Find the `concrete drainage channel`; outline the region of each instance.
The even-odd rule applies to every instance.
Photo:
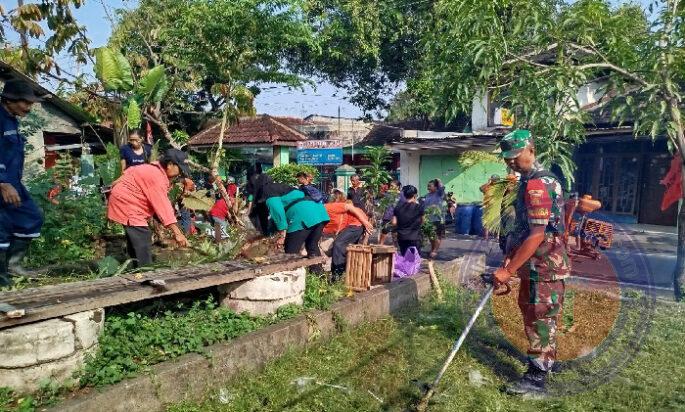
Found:
[[[257,371],[269,361],[283,355],[290,349],[303,348],[335,334],[340,322],[353,326],[366,321],[374,321],[416,303],[431,292],[430,275],[422,273],[411,278],[399,280],[387,285],[378,287],[334,304],[330,310],[307,313],[294,319],[259,330],[228,342],[207,347],[208,356],[191,354],[153,366],[150,373],[61,403],[50,410],[64,412],[82,412],[100,410],[106,405],[108,412],[162,411],[167,405],[187,400],[199,400],[210,390],[223,385],[241,372]]]

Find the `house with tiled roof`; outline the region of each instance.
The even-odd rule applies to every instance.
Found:
[[[270,160],[274,166],[290,163],[291,156],[293,159],[298,142],[309,140],[306,135],[299,131],[296,127],[305,123],[301,119],[293,118],[280,118],[264,114],[253,117],[244,117],[224,131],[223,146],[227,148],[239,148],[244,152],[252,155],[255,159],[261,161]],[[192,136],[188,143],[190,148],[197,151],[205,151],[217,146],[221,130],[221,123],[217,123]]]

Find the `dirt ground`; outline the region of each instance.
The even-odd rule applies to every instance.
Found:
[[[593,291],[573,286],[567,286],[565,296],[567,305],[558,320],[559,331],[557,336],[558,356],[559,360],[572,360],[588,354],[598,347],[610,333],[618,316],[620,308],[620,301],[610,293],[617,295],[621,292],[617,285],[609,290],[599,291]],[[512,292],[504,296],[495,296],[493,300],[493,311],[495,318],[508,340],[522,352],[526,353],[527,339],[523,331],[523,323],[517,302],[519,285],[512,285]]]

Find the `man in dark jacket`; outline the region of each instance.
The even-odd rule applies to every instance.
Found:
[[[27,252],[32,239],[40,236],[40,232],[43,222],[42,214],[30,196],[28,191],[22,183],[24,163],[24,156],[25,138],[19,134],[19,123],[18,118],[28,115],[34,103],[41,100],[28,83],[17,80],[10,80],[5,83],[0,99],[0,286],[10,286],[12,282],[9,273],[25,275],[25,271],[21,267],[20,263]]]
[[[351,186],[349,188],[347,194],[347,199],[351,201],[354,206],[360,208],[366,212],[366,206],[364,198],[364,189],[361,181],[360,176],[355,174],[350,177]]]

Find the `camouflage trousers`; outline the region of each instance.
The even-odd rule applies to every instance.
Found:
[[[556,358],[557,342],[556,343],[557,321],[562,309],[564,297],[565,285],[563,280],[547,282],[531,280],[529,275],[521,272],[521,281],[518,300],[518,304],[522,314],[525,333],[528,339],[529,345],[527,353],[530,361],[542,370],[546,371],[550,370]]]

